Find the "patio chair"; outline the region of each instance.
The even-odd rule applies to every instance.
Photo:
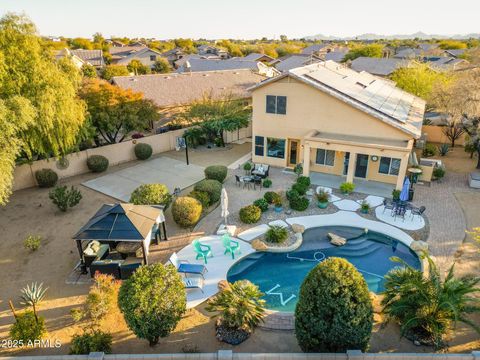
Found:
[[[258,177],[254,177],[253,180],[254,189],[255,191],[257,184],[261,190],[263,186],[262,185],[262,178]]]
[[[397,206],[394,211],[394,219],[395,221],[397,216],[401,217],[405,222],[406,206],[402,205],[398,206]]]
[[[184,277],[186,278],[183,278],[183,282],[185,287],[185,289],[198,289],[203,293],[204,293],[203,288],[204,283],[204,279],[200,277],[196,277],[188,278]]]
[[[203,278],[204,278],[204,274],[208,271],[206,267],[206,266],[199,264],[191,264],[186,260],[181,260],[179,259],[175,251],[171,256],[169,260],[172,265],[176,267],[177,271],[178,272],[186,275],[190,274],[199,275]]]
[[[211,247],[209,245],[201,244],[199,240],[195,240],[192,242],[196,255],[196,259],[203,259],[206,265],[208,263],[207,258],[209,257],[213,257],[213,255],[211,251]]]
[[[235,257],[235,253],[241,254],[240,246],[238,241],[232,240],[228,234],[224,234],[222,237],[222,242],[225,249],[224,254],[230,253],[233,260]]]
[[[413,222],[414,217],[417,216],[423,216],[421,215],[425,212],[426,208],[425,206],[421,206],[420,208],[412,208],[411,211],[411,217]]]
[[[393,215],[394,209],[395,211],[396,206],[394,202],[388,202],[385,198],[383,201],[384,210],[383,211],[384,214],[387,209],[390,210],[392,215]]]

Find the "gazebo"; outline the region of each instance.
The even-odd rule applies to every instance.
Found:
[[[152,240],[157,242],[159,238],[167,239],[163,207],[117,203],[118,204],[104,204],[96,213],[72,238],[76,241],[80,259],[80,265],[83,273],[93,265],[101,272],[98,268],[104,266],[110,272],[114,269],[116,273],[120,271],[114,267],[126,266],[125,261],[130,253],[137,253],[141,249],[144,264],[148,264],[148,257],[149,247]]]

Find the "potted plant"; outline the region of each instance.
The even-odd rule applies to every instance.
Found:
[[[345,182],[340,185],[340,190],[343,194],[347,195],[353,192],[355,188],[355,184],[354,184],[350,182]]]
[[[365,200],[363,200],[361,204],[361,213],[366,214],[368,214],[370,209],[370,204]]]
[[[316,194],[317,200],[317,204],[319,208],[324,209],[328,206],[329,198],[330,198],[330,194],[324,191],[320,191]]]
[[[273,199],[274,208],[275,212],[280,213],[283,209],[282,202],[283,204],[281,196],[278,196]]]
[[[243,166],[243,170],[244,169],[246,175],[250,175],[250,172],[252,168],[252,164],[250,162],[246,162]]]
[[[393,201],[399,201],[401,192],[400,190],[394,189],[392,192],[392,197]]]

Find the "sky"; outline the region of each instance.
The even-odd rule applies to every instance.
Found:
[[[478,17],[480,10],[480,0],[457,0],[453,2],[444,0],[245,0],[238,1],[224,0],[96,0],[0,0],[0,13],[11,12],[25,12],[36,24],[41,35],[73,37],[91,37],[94,32],[101,32],[105,37],[120,36],[168,39],[181,37],[215,39],[229,38],[242,39],[251,39],[264,37],[277,38],[283,34],[293,39],[318,34],[342,36],[349,36],[371,33],[388,35],[397,34],[409,34],[419,31],[431,34],[447,35],[480,32]]]

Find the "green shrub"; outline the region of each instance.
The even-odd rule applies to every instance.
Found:
[[[246,162],[243,166],[243,169],[247,172],[251,171],[252,167],[252,164],[250,162]]]
[[[174,200],[172,207],[172,215],[175,222],[182,227],[186,228],[189,227],[193,227],[200,219],[202,212],[202,204],[197,199],[190,197],[179,197]]]
[[[44,318],[38,315],[38,323],[35,316],[35,314],[31,311],[26,311],[20,314],[18,312],[16,317],[15,322],[10,329],[10,336],[11,340],[23,341],[24,343],[44,338],[46,334],[46,330]]]
[[[299,176],[297,179],[297,184],[303,185],[303,186],[308,188],[311,184],[311,181],[309,177],[305,176]]]
[[[448,154],[449,150],[449,145],[444,143],[443,145],[442,143],[442,145],[438,147],[439,152],[441,156],[446,156]]]
[[[255,223],[259,221],[261,217],[261,209],[257,206],[253,205],[249,205],[242,208],[241,208],[239,213],[240,219],[243,223],[250,224]]]
[[[212,205],[220,200],[222,185],[219,181],[211,179],[205,179],[195,184],[194,189],[196,191],[203,191],[207,193],[208,193],[210,200],[209,204]]]
[[[143,184],[135,189],[132,193],[130,199],[130,203],[137,205],[162,205],[167,209],[172,200],[172,196],[169,191],[165,184]]]
[[[198,191],[194,190],[189,193],[188,196],[198,200],[201,204],[202,206],[202,210],[204,210],[208,208],[210,202],[210,198],[208,193],[204,191]]]
[[[70,208],[74,207],[79,203],[82,198],[81,192],[73,186],[69,189],[65,186],[58,186],[49,192],[49,197],[52,201],[59,209],[60,211],[65,212]]]
[[[232,329],[241,329],[251,331],[263,320],[263,316],[265,312],[265,300],[262,299],[263,294],[258,287],[247,280],[240,280],[235,282],[219,293],[212,299],[208,303],[207,311],[215,312],[219,312],[221,323],[226,327]]]
[[[111,352],[112,341],[113,339],[111,334],[97,330],[93,330],[88,332],[85,332],[81,335],[77,334],[72,337],[70,351],[70,355],[87,355],[93,352],[102,352],[106,354],[110,354]]]
[[[135,156],[140,160],[145,160],[151,157],[153,152],[151,145],[144,143],[137,143],[134,148]]]
[[[291,189],[297,192],[298,192],[299,195],[305,195],[308,189],[308,186],[306,186],[300,183],[296,183],[292,185]]]
[[[228,170],[226,166],[220,165],[212,165],[214,166],[210,166],[206,167],[204,171],[206,179],[210,179],[219,181],[221,184],[224,181],[227,175]]]
[[[428,143],[427,143],[424,148],[422,152],[422,156],[427,157],[435,156],[437,152],[437,148],[434,144]]]
[[[123,314],[128,327],[137,337],[148,340],[151,346],[157,344],[160,338],[168,336],[172,330],[173,331],[184,314],[186,310],[186,294],[183,281],[176,268],[172,266],[165,266],[159,263],[150,265],[142,266],[136,270],[130,278],[124,281],[121,286],[118,298],[119,308]]]
[[[303,165],[300,163],[298,164],[294,167],[294,172],[298,177],[302,175],[303,171]]]
[[[344,259],[332,257],[327,259],[312,269],[302,283],[298,301],[295,311],[295,333],[300,347],[304,352],[333,353],[344,352],[349,349],[366,350],[370,339],[373,323],[373,309],[367,284],[362,275],[356,270],[354,266]]]
[[[296,199],[300,197],[300,195],[298,191],[294,189],[291,189],[286,191],[286,196],[287,200],[291,201],[292,199]]]
[[[268,179],[264,179],[263,182],[263,187],[266,188],[270,188],[272,186],[272,182],[271,180],[267,178]]]
[[[37,251],[39,248],[41,244],[41,240],[42,240],[41,236],[37,235],[29,235],[25,238],[24,243],[24,245],[25,249],[29,250],[32,252]]]
[[[274,204],[276,199],[281,199],[281,197],[278,193],[271,191],[269,191],[264,194],[264,199],[270,204]]]
[[[345,182],[341,184],[340,187],[341,192],[345,194],[349,194],[353,192],[355,188],[355,183]]]
[[[113,275],[96,273],[94,276],[94,282],[90,289],[85,302],[85,310],[83,311],[83,315],[87,316],[94,325],[99,325],[102,320],[116,307],[116,300],[118,296],[120,282],[116,280]]]
[[[56,172],[50,169],[40,169],[42,170],[37,170],[35,173],[35,177],[39,187],[44,188],[52,187],[55,186],[58,180],[58,176]]]
[[[253,204],[254,205],[260,208],[262,212],[264,212],[268,210],[268,206],[269,206],[268,202],[263,198],[261,198],[254,201]]]
[[[392,199],[396,201],[400,199],[400,197],[401,191],[397,189],[394,189],[392,192]]]
[[[304,211],[308,208],[309,204],[309,200],[305,197],[297,197],[299,198],[294,198],[290,200],[289,201],[290,208],[297,211]]]
[[[432,173],[433,177],[436,179],[440,179],[444,177],[446,172],[444,167],[435,167]]]
[[[99,173],[104,171],[108,169],[109,164],[109,160],[105,157],[101,155],[91,155],[87,160],[87,166],[89,170],[95,173]]]
[[[265,238],[267,242],[276,243],[283,243],[288,237],[288,232],[287,228],[280,226],[276,225],[272,225],[266,233]]]

